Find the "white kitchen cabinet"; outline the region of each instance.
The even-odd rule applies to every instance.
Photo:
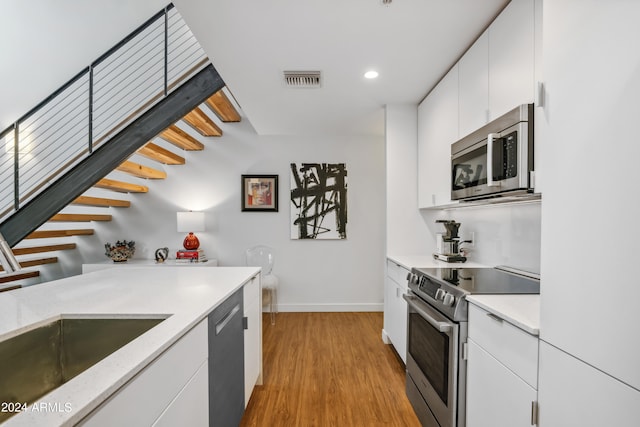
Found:
[[[536,402],[538,350],[538,338],[472,304],[469,304],[469,328],[467,346],[467,396],[466,419],[467,427],[507,427],[530,426],[532,422],[532,409]]]
[[[509,4],[459,60],[459,128],[460,138],[465,136],[521,104],[533,103],[536,83],[536,38],[540,38],[540,19],[536,20],[536,10],[541,8],[541,2],[537,0],[513,0]]]
[[[640,240],[640,205],[625,184],[637,182],[636,159],[640,158],[640,146],[635,138],[637,134],[640,51],[632,46],[640,37],[640,2],[628,1],[609,2],[576,0],[565,0],[561,2],[545,1],[543,15],[543,77],[546,95],[543,126],[544,142],[542,169],[545,186],[545,199],[541,211],[541,241],[546,242],[541,251],[541,291],[540,335],[541,343],[539,384],[541,426],[571,425],[590,426],[637,426],[640,418],[640,376],[637,302],[640,298],[640,287],[634,273],[635,251],[629,258],[601,250],[596,240],[605,241],[613,213],[627,243]],[[580,167],[579,182],[567,178],[569,163]],[[560,247],[552,242],[567,242]]]
[[[418,107],[418,208],[427,208],[451,203],[451,144],[458,139],[458,65],[456,64],[445,76]]]
[[[116,425],[152,425],[168,410],[167,420],[176,415],[172,413],[181,407],[190,407],[189,402],[182,402],[183,399],[189,399],[193,391],[189,389],[185,394],[180,394],[191,381],[195,390],[199,390],[203,382],[208,385],[208,328],[206,319],[202,321],[167,350],[82,421],[79,425],[86,426],[108,427]],[[207,404],[194,408],[195,413],[190,415],[193,419],[203,420],[203,424],[190,424],[207,426],[209,418],[209,408]],[[209,395],[205,386],[205,396]]]
[[[599,370],[546,343],[540,342],[540,376],[539,399],[540,404],[539,423],[540,427],[569,426],[597,427],[604,426],[637,426],[640,419],[640,391],[631,388]]]
[[[489,36],[487,29],[459,60],[459,136],[463,137],[485,125],[488,121],[489,114]]]
[[[248,403],[254,388],[256,384],[262,384],[262,326],[261,303],[261,289],[259,276],[255,276],[250,282],[245,285],[243,290],[244,312],[246,319],[247,328],[244,333],[245,383],[245,408]]]
[[[209,422],[207,413],[200,408],[208,408],[208,367],[205,361],[196,373],[166,409],[154,423],[152,427],[172,427],[181,425],[188,426],[207,426]]]
[[[489,67],[488,73],[489,95],[489,121],[499,117],[512,109],[517,105],[534,102],[535,41],[535,0],[512,0],[509,4],[493,22],[488,29]]]
[[[407,305],[405,301],[401,296],[407,292],[407,285],[406,276],[410,271],[391,260],[387,260],[387,274],[385,278],[384,328],[385,333],[387,338],[392,344],[403,361],[406,363],[406,347],[407,325]]]

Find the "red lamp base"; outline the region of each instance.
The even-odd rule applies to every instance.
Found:
[[[183,245],[186,250],[195,250],[199,248],[200,243],[198,239],[194,234],[193,232],[189,232],[189,233],[185,238],[183,242]]]

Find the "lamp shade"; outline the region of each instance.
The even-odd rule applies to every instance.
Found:
[[[177,232],[190,232],[205,231],[205,216],[204,212],[194,212],[191,211],[187,212],[177,212]]]

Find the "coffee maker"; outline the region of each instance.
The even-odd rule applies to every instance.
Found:
[[[461,224],[453,220],[436,220],[436,223],[440,223],[444,225],[446,232],[437,234],[437,250],[433,255],[435,259],[450,262],[466,262],[466,257],[460,252],[460,244],[462,243],[458,234],[459,228]]]

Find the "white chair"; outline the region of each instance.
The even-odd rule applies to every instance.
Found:
[[[259,245],[246,249],[245,253],[246,265],[251,266],[261,267],[262,306],[269,305],[269,310],[271,318],[271,324],[275,325],[275,315],[277,312],[276,296],[277,298],[277,289],[279,281],[277,277],[272,273],[274,262],[274,249],[263,245]]]

